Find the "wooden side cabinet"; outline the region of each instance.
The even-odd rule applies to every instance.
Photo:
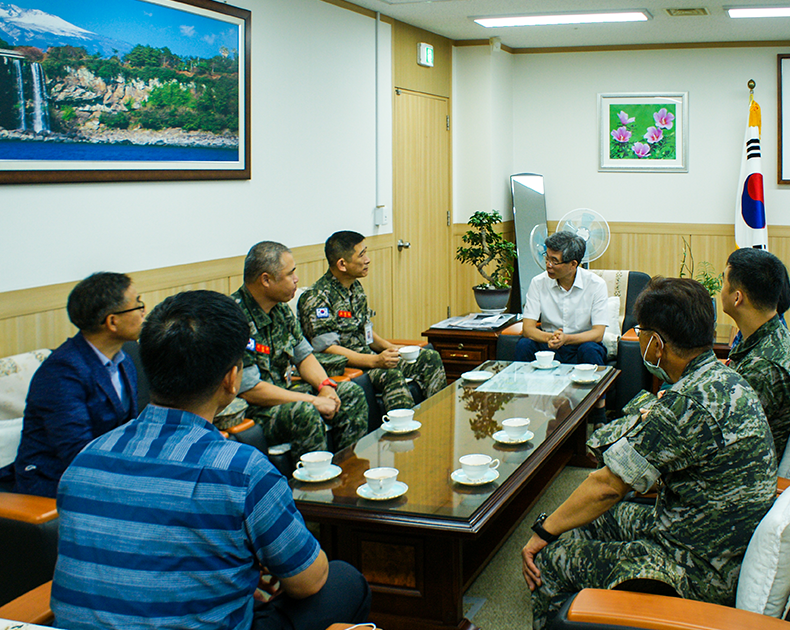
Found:
[[[462,373],[472,370],[484,361],[495,359],[498,335],[499,330],[486,330],[482,331],[470,330],[451,330],[430,328],[422,333],[439,353],[442,359],[449,382],[457,380]]]

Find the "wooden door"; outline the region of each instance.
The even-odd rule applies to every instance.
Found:
[[[393,241],[397,244],[399,240],[408,246],[394,248],[393,337],[419,339],[421,332],[447,316],[450,300],[450,204],[449,99],[396,88],[394,100],[393,217]]]

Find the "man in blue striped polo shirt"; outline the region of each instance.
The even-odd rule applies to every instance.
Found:
[[[232,401],[240,387],[243,353],[248,341],[248,323],[232,299],[210,291],[192,291],[168,298],[148,316],[140,338],[141,359],[150,382],[152,402],[140,417],[90,443],[75,459],[63,476],[58,490],[59,556],[51,592],[55,626],[68,629],[111,628],[292,629],[322,630],[334,622],[360,623],[367,619],[371,594],[363,576],[345,562],[329,562],[295,508],[287,482],[258,450],[224,438],[211,423],[216,413]],[[267,604],[255,595],[258,585],[275,595]],[[269,583],[261,576],[273,575]]]

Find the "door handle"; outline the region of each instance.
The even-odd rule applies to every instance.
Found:
[[[401,239],[399,239],[397,243],[397,245],[398,251],[402,251],[403,249],[407,249],[411,246],[410,242],[405,242]]]

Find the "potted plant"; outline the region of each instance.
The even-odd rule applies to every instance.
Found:
[[[501,216],[496,210],[490,212],[480,211],[474,213],[468,220],[469,230],[461,237],[465,246],[458,247],[455,258],[462,263],[474,265],[486,282],[473,287],[478,306],[483,310],[504,310],[507,304],[510,292],[513,270],[513,262],[516,256],[516,245],[508,241],[493,228],[503,220]],[[489,269],[490,264],[494,265],[493,270]]]
[[[679,274],[680,278],[687,277],[692,278],[700,282],[710,295],[712,302],[714,317],[714,327],[717,320],[716,294],[720,291],[723,285],[723,273],[716,274],[712,265],[706,261],[699,262],[700,271],[694,276],[695,266],[691,247],[683,236],[683,249]],[[690,265],[686,261],[690,259]]]
[[[711,298],[715,298],[716,294],[721,290],[723,283],[723,274],[716,274],[712,266],[709,262],[703,261],[699,263],[700,271],[694,276],[695,266],[691,247],[683,236],[683,249],[679,274],[679,278],[688,277],[695,279],[703,285],[708,292]],[[690,260],[690,264],[686,261]]]

